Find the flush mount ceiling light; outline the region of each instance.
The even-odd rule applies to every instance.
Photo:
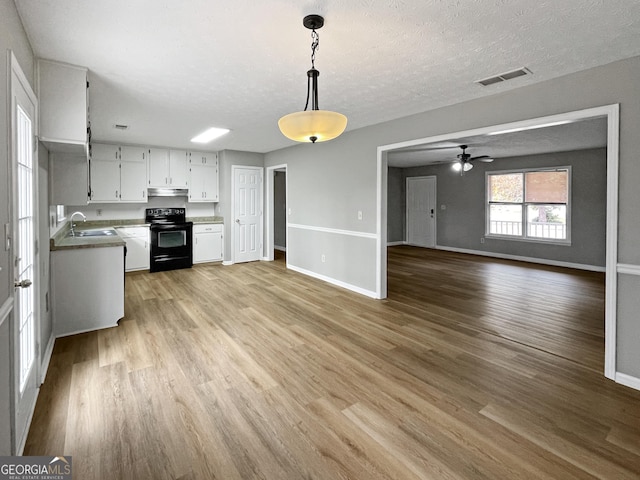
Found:
[[[207,130],[192,138],[190,141],[196,143],[204,143],[202,144],[208,143],[217,138],[229,132],[229,129],[219,128],[214,127]]]
[[[347,124],[347,117],[336,112],[320,110],[318,106],[318,81],[319,71],[315,69],[315,56],[319,43],[319,36],[315,29],[320,29],[324,24],[324,17],[317,15],[309,15],[303,18],[303,25],[311,31],[312,43],[311,68],[307,73],[308,80],[307,87],[307,98],[304,111],[292,113],[284,116],[278,121],[278,125],[283,135],[292,140],[300,142],[309,142],[313,143],[326,141],[336,138],[344,132]],[[308,110],[310,97],[312,102],[310,111]]]

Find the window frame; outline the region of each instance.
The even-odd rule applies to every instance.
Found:
[[[572,167],[568,165],[566,166],[542,167],[504,170],[490,171],[485,171],[485,238],[524,242],[548,244],[567,246],[571,246],[572,216]],[[558,205],[566,205],[566,239],[534,237],[528,236],[527,219],[527,207],[530,205],[548,205],[553,203],[547,202],[526,202],[526,182],[525,177],[527,173],[534,172],[556,172],[559,171],[567,171],[567,203],[558,203]],[[519,205],[522,209],[521,215],[522,227],[522,235],[507,235],[490,233],[490,206],[495,205]],[[507,175],[509,174],[519,174],[523,175],[522,198],[522,202],[490,202],[490,190],[489,181],[491,175]]]

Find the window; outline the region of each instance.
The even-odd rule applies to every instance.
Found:
[[[486,235],[508,238],[547,241],[557,243],[570,243],[569,221],[570,166],[561,168],[512,171],[491,173],[487,174],[487,217]]]

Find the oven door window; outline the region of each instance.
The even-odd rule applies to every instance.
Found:
[[[174,231],[158,232],[158,248],[171,248],[182,247],[187,245],[186,236],[186,231],[182,230]]]

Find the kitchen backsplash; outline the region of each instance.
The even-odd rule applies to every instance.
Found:
[[[74,212],[79,211],[86,215],[87,220],[130,219],[143,219],[145,216],[145,208],[185,208],[188,217],[198,217],[220,215],[215,203],[199,203],[195,204],[186,202],[186,198],[178,197],[151,197],[148,203],[140,204],[93,204],[78,206],[66,206],[67,218]]]

